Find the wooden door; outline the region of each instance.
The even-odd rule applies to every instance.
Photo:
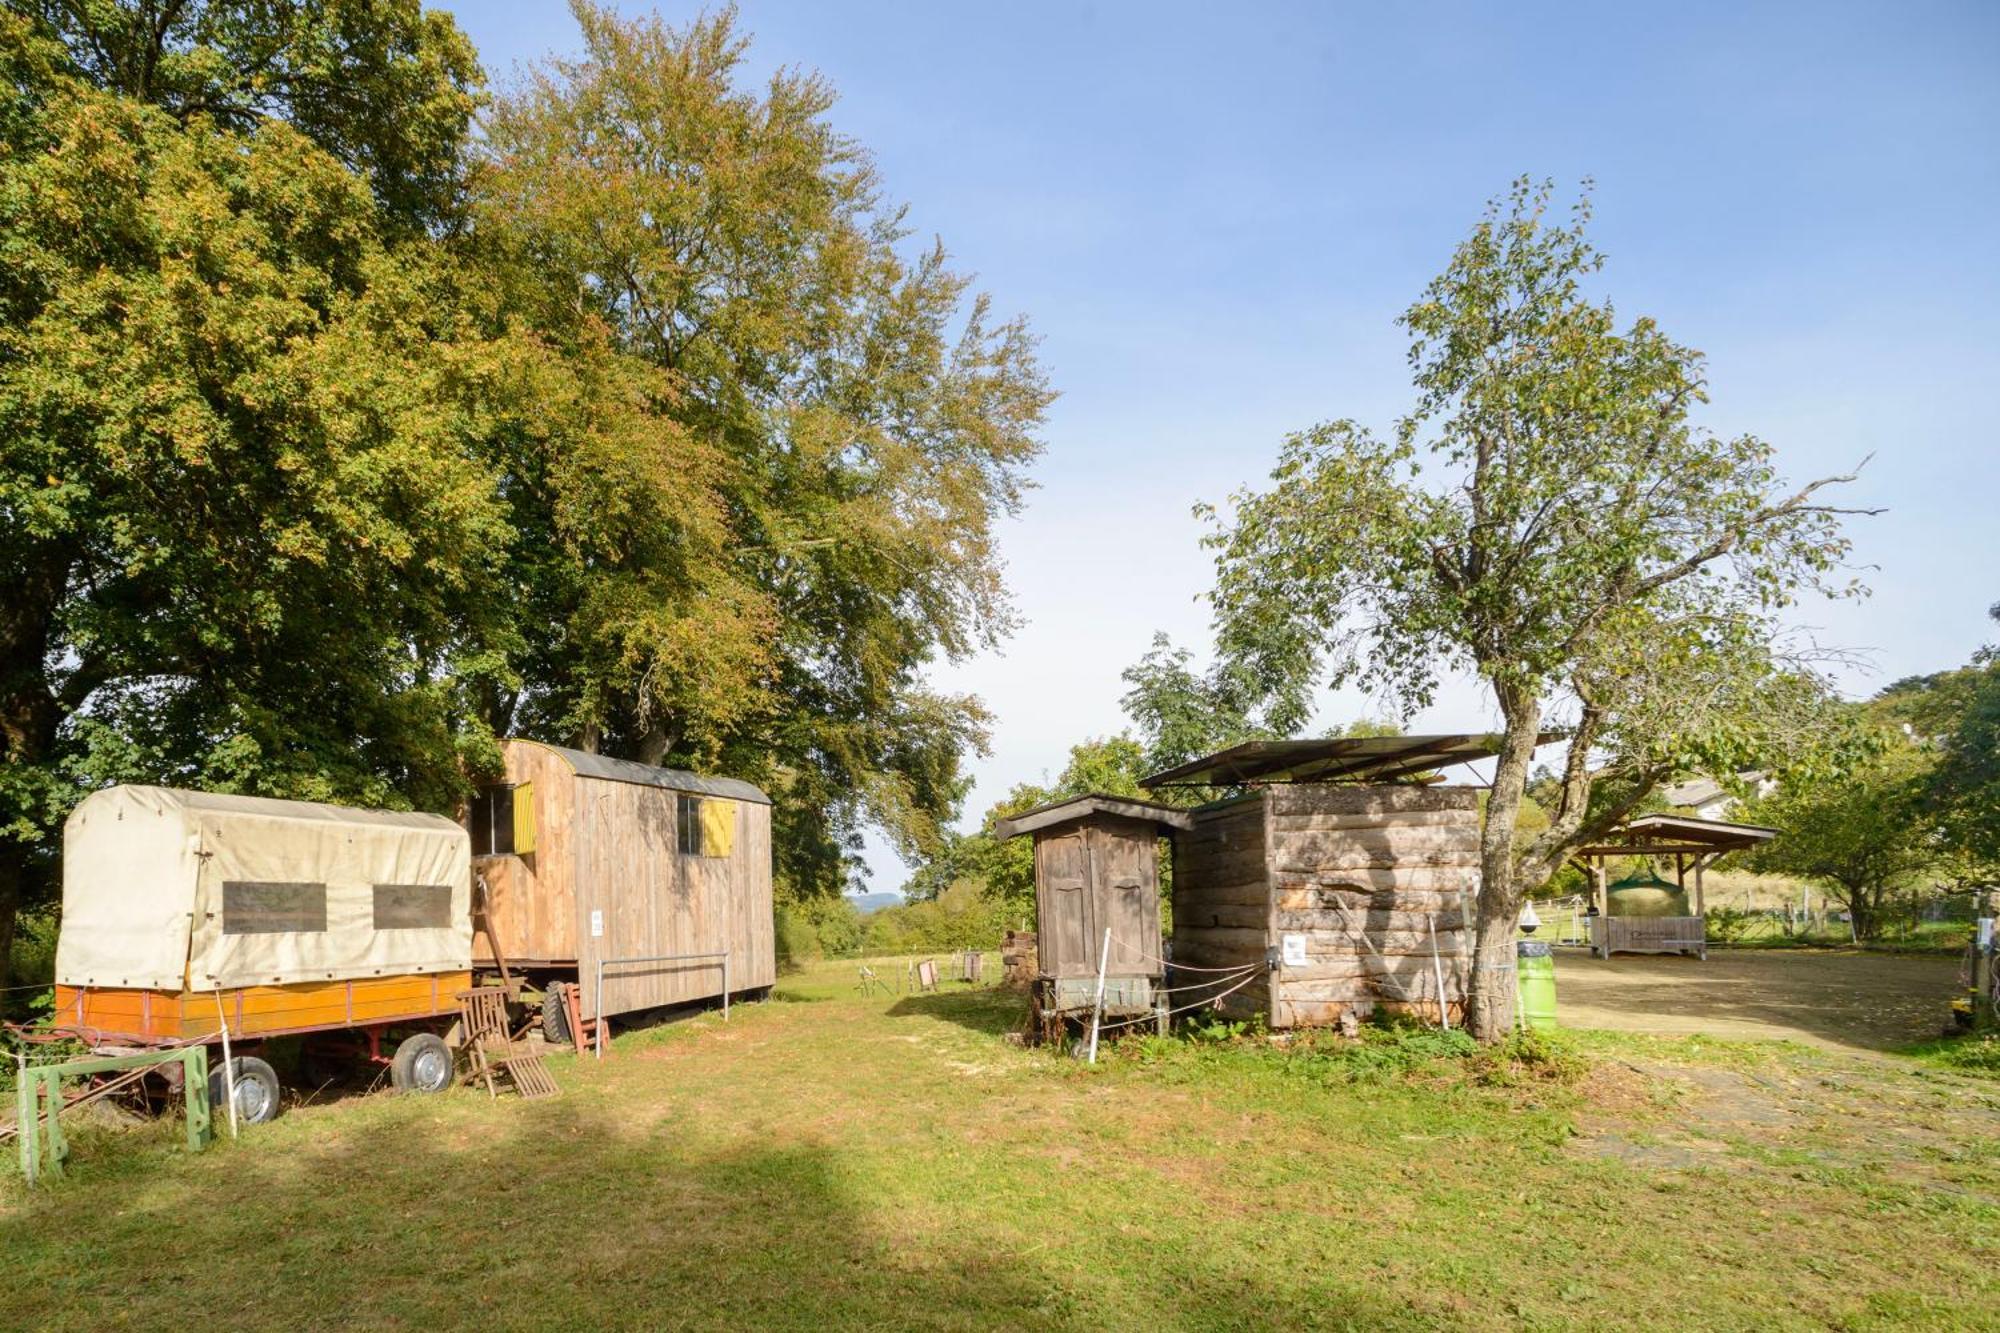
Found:
[[[1097,958],[1090,942],[1098,932],[1093,913],[1090,889],[1090,857],[1085,830],[1075,829],[1057,835],[1037,837],[1035,845],[1037,897],[1038,950],[1042,974],[1059,977],[1095,975]]]
[[[1160,970],[1159,912],[1155,844],[1156,834],[1150,825],[1126,825],[1122,824],[1091,829],[1094,915],[1099,942],[1106,927],[1112,935],[1107,973],[1113,975],[1156,975]]]

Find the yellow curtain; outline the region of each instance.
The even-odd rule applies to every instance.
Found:
[[[731,800],[705,798],[699,803],[702,831],[702,855],[710,857],[727,857],[732,855],[738,803]]]
[[[537,829],[532,782],[524,782],[514,788],[512,794],[513,828],[513,852],[518,855],[529,855],[535,852]]]

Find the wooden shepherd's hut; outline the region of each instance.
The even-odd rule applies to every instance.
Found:
[[[1248,742],[1153,776],[1145,787],[1250,787],[1244,794],[1195,808],[1192,829],[1175,838],[1171,958],[1176,967],[1231,968],[1263,961],[1267,970],[1218,1003],[1223,1012],[1241,1017],[1262,1014],[1273,1028],[1346,1025],[1383,1009],[1460,1022],[1472,951],[1469,925],[1479,884],[1480,815],[1475,787],[1439,785],[1434,770],[1494,755],[1494,737],[1457,734]]]
[[[474,871],[484,886],[484,923],[474,936],[475,958],[485,967],[500,962],[540,985],[562,980],[579,984],[582,1016],[612,1015],[769,988],[775,980],[770,800],[760,789],[739,780],[698,775],[526,740],[504,742],[505,778],[477,792],[468,813]],[[605,995],[596,990],[600,961]]]

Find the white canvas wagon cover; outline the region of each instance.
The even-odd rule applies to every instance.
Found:
[[[177,990],[305,982],[469,969],[471,952],[469,836],[458,824],[439,816],[124,784],[96,792],[77,805],[64,827],[62,920],[55,978],[63,985]]]

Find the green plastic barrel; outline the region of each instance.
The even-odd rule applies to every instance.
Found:
[[[1517,973],[1522,1021],[1527,1027],[1537,1030],[1553,1030],[1556,1025],[1556,988],[1554,964],[1550,942],[1537,940],[1517,941]]]

